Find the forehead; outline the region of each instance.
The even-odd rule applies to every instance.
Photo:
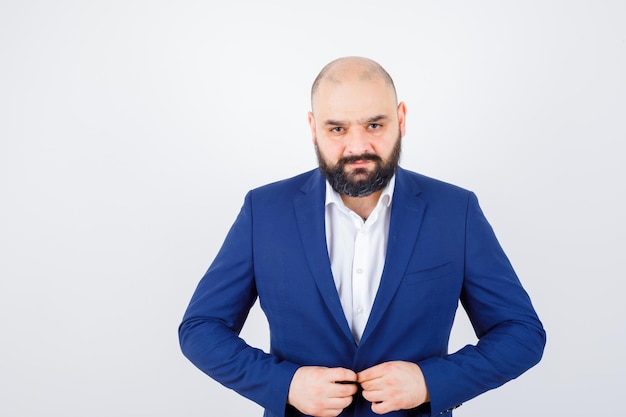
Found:
[[[371,78],[354,78],[340,80],[326,79],[321,82],[313,98],[313,113],[319,117],[367,117],[373,115],[389,115],[395,113],[396,101],[394,90],[381,77]]]

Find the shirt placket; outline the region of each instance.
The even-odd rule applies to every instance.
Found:
[[[353,321],[352,326],[355,339],[358,343],[366,325],[369,314],[369,283],[370,275],[368,258],[370,250],[370,240],[369,225],[365,224],[361,221],[357,228],[357,232],[355,238],[354,255],[352,273]]]

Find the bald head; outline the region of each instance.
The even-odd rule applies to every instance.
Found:
[[[370,82],[380,80],[384,81],[392,91],[397,102],[397,97],[395,87],[392,79],[385,69],[378,63],[370,59],[362,57],[343,57],[330,62],[320,72],[313,83],[311,91],[311,105],[314,107],[315,98],[319,89],[322,84],[331,84],[339,85],[345,82],[352,81]]]

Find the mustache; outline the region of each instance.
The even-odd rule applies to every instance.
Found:
[[[382,162],[382,158],[375,154],[367,153],[359,155],[352,155],[344,157],[339,160],[339,165],[343,165],[360,161],[367,161]]]

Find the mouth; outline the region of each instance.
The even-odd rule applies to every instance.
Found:
[[[361,159],[361,160],[352,161],[346,164],[347,165],[354,167],[363,167],[372,163],[374,161],[370,160],[365,160]]]
[[[343,158],[342,162],[346,165],[359,166],[364,166],[370,163],[375,163],[380,161],[382,159],[378,155],[372,154],[364,154],[360,155],[354,155],[348,156]]]

